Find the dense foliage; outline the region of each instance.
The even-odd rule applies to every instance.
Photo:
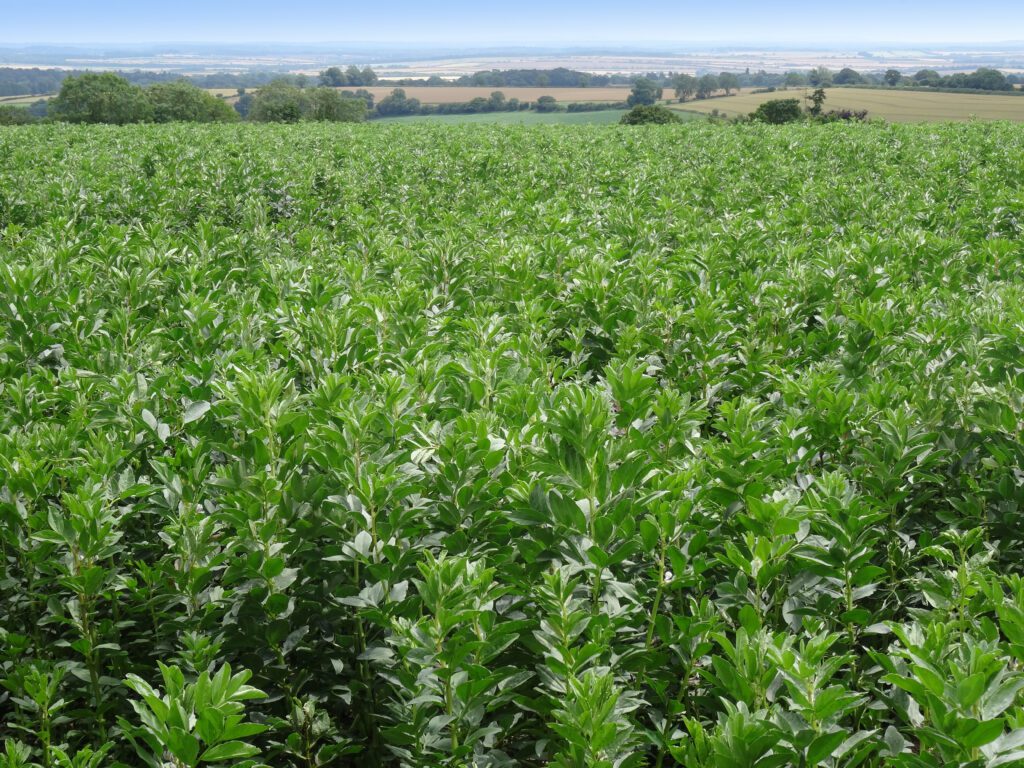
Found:
[[[799,121],[805,116],[799,100],[794,98],[782,99],[770,100],[760,104],[750,116],[753,120],[776,125]]]
[[[257,88],[279,79],[284,79],[293,84],[303,86],[315,83],[315,79],[303,74],[290,74],[280,71],[252,70],[241,72],[230,72],[199,74],[183,74],[179,72],[167,72],[148,70],[116,70],[112,73],[133,84],[143,86],[184,81],[203,89],[222,88]],[[0,96],[43,95],[57,93],[65,79],[95,73],[87,70],[10,67],[0,67]],[[364,70],[364,77],[370,77],[373,70]],[[373,74],[373,82],[377,81]]]
[[[37,126],[0,131],[0,729],[7,741],[0,765],[13,766],[504,766],[1014,766],[1024,758],[1024,483],[1022,435],[1024,316],[1024,129],[1008,125],[902,126],[807,124],[523,129],[413,126]]]
[[[64,79],[59,95],[47,106],[47,116],[71,123],[107,123],[119,125],[142,122],[230,122],[239,120],[239,114],[223,101],[184,80],[154,84],[144,89],[113,73],[88,73],[80,76]]]
[[[660,105],[636,105],[623,116],[620,121],[622,125],[661,124],[677,123],[681,121],[681,117],[672,110]]]
[[[363,98],[355,96],[348,97],[336,90],[328,87],[302,89],[285,81],[277,81],[259,90],[245,111],[248,118],[258,122],[273,122],[294,123],[303,120],[338,122],[360,122],[366,119],[367,105]]]

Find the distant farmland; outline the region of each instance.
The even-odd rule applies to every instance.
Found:
[[[464,103],[478,97],[488,98],[494,91],[500,91],[509,99],[516,98],[522,101],[535,101],[542,96],[550,95],[560,102],[604,102],[625,101],[631,91],[629,86],[581,88],[522,87],[510,87],[442,86],[438,87],[420,86],[404,88],[407,97],[419,99],[424,104]],[[389,95],[396,86],[388,85],[367,88],[378,100]]]
[[[826,109],[839,109],[868,110],[870,116],[879,117],[894,122],[964,121],[974,117],[986,120],[1006,120],[1024,122],[1024,96],[965,94],[886,89],[832,88],[827,90]],[[751,112],[767,100],[793,98],[803,99],[812,90],[799,88],[765,93],[743,92],[732,96],[671,105],[681,110],[708,113],[716,109],[729,117]]]

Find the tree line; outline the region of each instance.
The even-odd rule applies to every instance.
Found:
[[[324,86],[302,88],[291,79],[280,78],[262,87],[254,93],[240,88],[234,105],[184,80],[155,84],[142,88],[113,73],[87,73],[65,79],[57,96],[49,102],[42,100],[28,109],[19,107],[0,107],[0,124],[21,124],[44,120],[68,122],[121,124],[155,122],[228,122],[241,120],[292,123],[304,121],[360,122],[368,118],[523,111],[551,112],[564,110],[579,111],[598,107],[586,104],[561,105],[553,96],[544,95],[532,102],[507,97],[499,90],[466,102],[439,104],[424,104],[398,87],[377,103],[371,92],[363,88],[353,90]],[[651,80],[640,79],[630,97],[630,105],[659,99],[663,90]],[[596,105],[603,108],[622,107],[622,102]]]
[[[248,89],[261,87],[278,80],[282,80],[303,88],[316,84],[316,79],[304,74],[291,74],[270,70],[257,70],[240,73],[217,73],[186,75],[170,72],[157,72],[137,70],[117,70],[112,72],[134,85],[145,86],[162,83],[185,81],[202,89],[212,89],[216,88],[231,89],[243,88]],[[57,93],[65,79],[93,73],[88,70],[76,70],[0,67],[0,97],[35,95],[45,95]],[[376,75],[372,74],[372,81],[366,84],[376,84]],[[359,71],[373,73],[370,68]]]
[[[368,107],[366,99],[356,94],[348,95],[330,87],[301,88],[287,80],[279,79],[263,87],[253,96],[241,88],[238,103],[234,106],[185,80],[154,84],[143,88],[114,73],[88,73],[64,79],[57,97],[48,102],[42,102],[43,110],[12,107],[0,108],[0,124],[19,124],[44,119],[63,122],[121,124],[155,122],[231,122],[246,119],[261,122],[297,122],[301,120],[345,122],[359,122],[366,118]]]

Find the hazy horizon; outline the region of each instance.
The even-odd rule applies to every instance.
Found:
[[[611,45],[622,46],[732,45],[819,47],[879,45],[982,45],[1019,44],[1024,28],[1024,3],[1001,0],[986,4],[984,13],[960,3],[943,1],[894,4],[868,0],[855,7],[826,7],[806,1],[769,4],[747,0],[737,0],[726,9],[705,4],[642,0],[627,7],[606,1],[553,3],[525,0],[511,13],[506,9],[454,0],[430,5],[403,0],[389,4],[384,11],[315,0],[296,6],[260,0],[244,3],[235,0],[214,4],[193,0],[158,6],[120,0],[84,4],[61,0],[44,0],[5,9],[0,46],[167,45],[380,45],[439,47],[547,46]]]

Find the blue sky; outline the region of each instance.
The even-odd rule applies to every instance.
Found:
[[[475,44],[674,41],[687,42],[707,41],[800,43],[925,42],[992,42],[1024,39],[1024,0],[990,0],[984,3],[940,0],[861,0],[855,3],[734,0],[730,2],[691,2],[687,0],[584,1],[528,0],[492,3],[481,0],[347,2],[336,0],[252,0],[244,3],[237,0],[93,0],[0,0],[0,43],[169,42],[307,42],[350,41],[443,44]]]

